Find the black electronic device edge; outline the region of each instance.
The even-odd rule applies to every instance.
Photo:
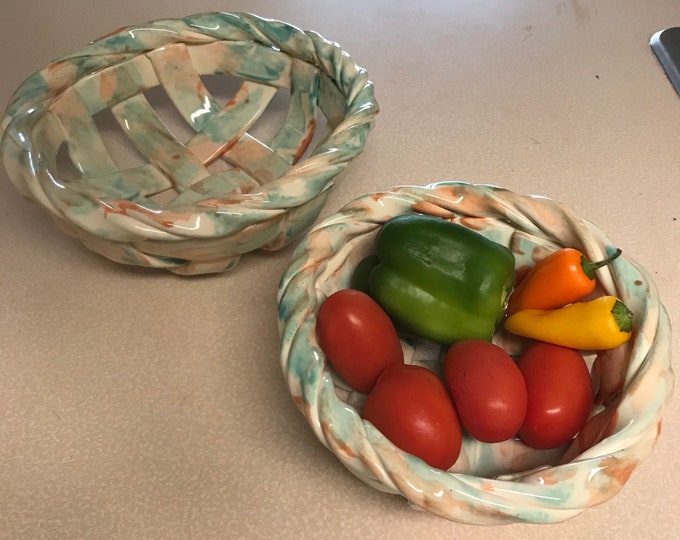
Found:
[[[651,47],[676,91],[680,96],[680,27],[671,27],[657,32],[651,37],[650,42]]]

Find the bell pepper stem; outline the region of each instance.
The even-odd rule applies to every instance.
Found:
[[[581,266],[584,273],[591,280],[595,278],[595,270],[596,270],[609,264],[621,255],[622,251],[621,249],[617,249],[614,253],[605,259],[600,261],[592,262],[588,261],[583,255],[581,258]]]
[[[614,304],[611,310],[611,313],[618,327],[621,332],[630,332],[632,329],[632,324],[633,314],[622,301],[617,300]]]

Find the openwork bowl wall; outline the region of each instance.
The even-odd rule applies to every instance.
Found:
[[[582,250],[590,260],[601,260],[614,249],[604,233],[557,202],[541,197],[520,195],[497,187],[450,182],[444,182],[422,187],[403,187],[358,198],[333,215],[314,226],[299,245],[279,287],[279,319],[281,335],[281,362],[292,397],[320,441],[356,476],[379,490],[403,495],[410,503],[453,521],[477,524],[520,522],[560,522],[612,497],[622,488],[638,464],[649,455],[660,432],[662,413],[672,393],[674,381],[670,360],[670,322],[649,273],[624,255],[599,275],[601,292],[619,296],[635,314],[633,338],[624,346],[598,354],[584,352],[596,390],[596,409],[576,440],[560,448],[547,451],[532,450],[517,439],[491,445],[464,438],[462,455],[450,471],[437,470],[392,445],[380,432],[360,417],[364,396],[352,391],[337,378],[319,347],[315,332],[317,310],[322,301],[335,290],[348,287],[354,267],[372,250],[373,239],[382,223],[396,215],[417,212],[443,217],[463,224],[512,249],[519,269],[561,247],[570,246]],[[428,342],[402,340],[406,360],[437,371],[443,351]],[[518,354],[527,343],[501,331],[493,339],[512,354]]]
[[[2,122],[1,153],[8,175],[20,192],[46,209],[63,229],[79,238],[89,248],[119,263],[164,268],[182,274],[217,272],[232,268],[242,254],[258,248],[278,249],[315,220],[336,177],[362,150],[378,109],[367,74],[336,44],[282,22],[264,19],[249,14],[204,13],[182,19],[162,20],[124,28],[96,41],[79,52],[59,58],[26,80],[15,92]],[[287,94],[287,109],[270,116],[281,119],[261,141],[256,130],[268,108],[281,108],[280,91]],[[114,125],[138,161],[131,166],[120,164],[110,126]],[[184,126],[175,129],[159,111],[150,96],[163,94]],[[234,93],[221,103],[205,82],[212,77],[213,88],[238,79]]]

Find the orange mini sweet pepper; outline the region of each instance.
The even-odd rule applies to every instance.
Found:
[[[552,253],[538,262],[520,282],[510,295],[506,311],[508,315],[527,309],[540,309],[544,310],[559,308],[583,298],[594,290],[596,285],[595,270],[609,264],[622,253],[619,249],[602,261],[590,262],[579,250],[572,248],[562,248]]]

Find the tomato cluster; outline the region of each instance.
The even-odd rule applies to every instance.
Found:
[[[494,443],[518,436],[532,448],[554,448],[563,445],[576,435],[588,418],[593,405],[593,392],[589,371],[581,354],[575,349],[537,341],[528,347],[516,361],[499,346],[481,339],[460,340],[449,347],[442,365],[442,378],[424,367],[405,364],[398,332],[380,305],[366,293],[351,289],[343,289],[332,294],[321,304],[317,318],[317,337],[322,350],[340,377],[355,390],[367,394],[362,417],[371,423],[396,446],[420,458],[431,466],[446,470],[457,461],[461,448],[463,430],[478,441]]]

